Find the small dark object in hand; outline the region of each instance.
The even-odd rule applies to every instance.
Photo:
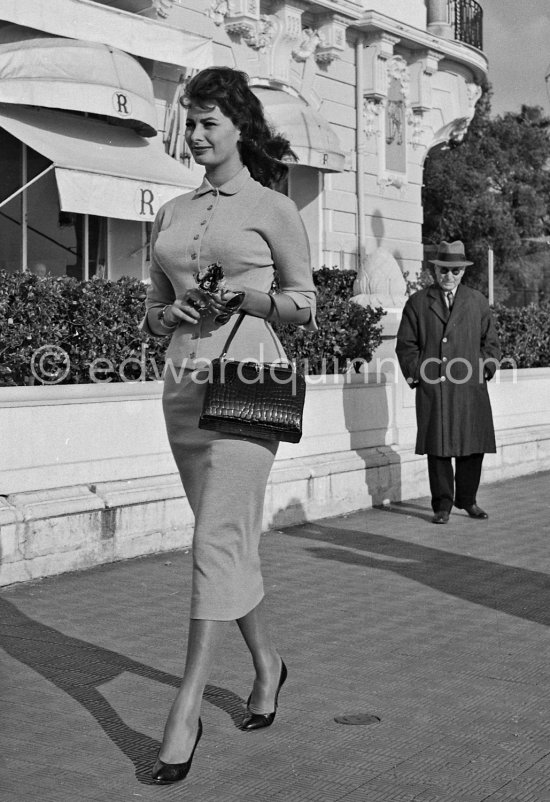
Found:
[[[214,263],[210,263],[207,267],[200,270],[195,274],[196,281],[200,289],[209,293],[216,293],[223,287],[224,281],[224,275],[223,266],[217,261]]]
[[[207,267],[200,270],[195,274],[195,279],[200,289],[209,294],[213,295],[223,290],[226,283],[224,273],[223,267],[218,260],[214,263],[210,263]],[[226,323],[230,318],[232,314],[230,311],[220,313],[213,319],[218,323],[222,325]]]

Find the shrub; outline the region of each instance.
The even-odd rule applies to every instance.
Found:
[[[550,301],[546,301],[541,306],[531,305],[523,307],[510,308],[502,305],[495,306],[494,311],[495,324],[499,335],[504,360],[513,360],[507,364],[503,360],[502,368],[512,368],[515,364],[518,368],[545,367],[550,367]]]
[[[0,272],[0,385],[51,384],[74,384],[94,381],[115,382],[160,378],[167,338],[148,337],[139,331],[138,323],[143,314],[146,288],[142,281],[127,277],[114,282],[97,278],[83,283],[68,277],[40,279],[31,274]],[[291,326],[278,327],[283,344],[290,357],[306,363],[308,372],[342,372],[349,367],[347,360],[361,358],[368,361],[381,341],[381,319],[384,310],[365,309],[349,303],[355,272],[324,268],[314,274],[319,293],[318,302],[319,332],[306,332]]]
[[[0,271],[0,385],[53,384],[88,383],[92,381],[115,382],[160,378],[167,338],[148,337],[139,332],[138,323],[143,313],[146,287],[139,279],[123,278],[116,282],[96,279],[83,283],[67,277],[40,279],[33,275]],[[381,329],[382,309],[363,308],[349,302],[356,272],[323,268],[313,274],[318,293],[318,332],[308,332],[293,326],[278,325],[276,329],[289,356],[312,374],[345,372],[355,360],[369,361],[382,339]],[[503,367],[550,367],[550,300],[538,306],[511,308],[498,304],[493,311],[505,361]],[[94,366],[93,379],[90,375],[90,365]]]
[[[31,274],[13,274],[0,270],[0,385],[90,383],[90,366],[94,365],[94,380],[104,382],[140,379],[145,356],[154,358],[161,366],[166,342],[165,338],[150,338],[140,335],[137,325],[143,313],[146,288],[140,280],[125,277],[116,282],[96,279],[83,283],[68,277],[40,279]],[[146,378],[158,378],[150,361],[143,372]],[[121,376],[121,364],[128,359],[123,371]]]
[[[380,322],[385,312],[380,308],[364,308],[350,302],[352,287],[356,275],[354,271],[324,268],[314,272],[314,280],[318,291],[317,308],[318,331],[310,332],[288,325],[274,326],[288,356],[304,367],[308,374],[339,373],[347,372],[354,360],[371,361],[374,350],[382,343],[382,327]]]

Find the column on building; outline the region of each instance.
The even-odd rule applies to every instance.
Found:
[[[449,17],[449,0],[428,0],[427,14],[428,26],[428,31],[434,35],[449,39],[453,38],[453,29]]]

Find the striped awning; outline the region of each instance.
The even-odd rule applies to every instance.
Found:
[[[336,133],[328,122],[321,114],[310,107],[301,99],[282,90],[262,87],[253,87],[254,92],[263,104],[267,118],[276,130],[287,137],[301,164],[332,172],[344,171],[345,155],[341,147]]]
[[[130,129],[67,113],[13,106],[0,108],[0,127],[52,162],[50,169],[54,169],[59,194],[60,208],[65,211],[130,220],[152,221],[161,205],[172,198],[196,187],[200,182],[192,171],[166,154],[159,139],[145,139]]]
[[[214,63],[212,39],[174,27],[159,20],[146,18],[130,12],[89,0],[49,0],[42,2],[35,0],[1,0],[0,18],[8,22],[60,36],[109,45],[134,55],[191,69],[202,69]]]
[[[14,24],[0,29],[0,103],[17,104],[83,112],[111,118],[134,129],[143,136],[154,136],[157,131],[157,112],[151,80],[137,59],[118,49],[102,44],[51,36],[28,30]]]

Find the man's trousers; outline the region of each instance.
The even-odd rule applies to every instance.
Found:
[[[434,512],[441,511],[446,511],[450,512],[453,505],[459,508],[466,508],[476,503],[476,496],[480,481],[484,453],[455,457],[455,468],[453,472],[452,458],[428,455],[428,469],[430,488],[432,499],[432,508]]]

